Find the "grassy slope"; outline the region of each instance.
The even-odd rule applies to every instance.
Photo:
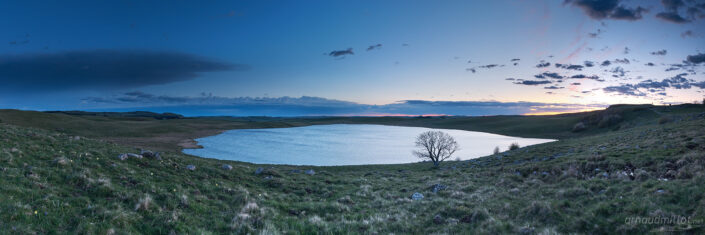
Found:
[[[705,220],[705,120],[692,114],[700,108],[658,108],[625,113],[624,127],[616,131],[593,128],[573,138],[520,149],[471,161],[444,163],[442,169],[431,169],[428,164],[328,167],[267,166],[199,158],[173,152],[165,154],[162,161],[146,158],[121,161],[115,157],[120,153],[137,151],[133,148],[106,142],[100,137],[113,126],[116,132],[129,137],[130,129],[140,136],[146,133],[136,127],[152,120],[116,120],[96,118],[93,122],[105,121],[105,130],[85,130],[85,122],[73,123],[72,118],[53,120],[24,120],[26,125],[45,122],[33,129],[0,123],[0,233],[46,233],[53,231],[72,233],[140,232],[151,233],[188,233],[307,232],[354,233],[390,232],[401,233],[452,233],[471,231],[488,233],[529,231],[540,232],[581,232],[592,233],[625,232],[636,233],[684,227],[651,225],[632,225],[623,223],[628,216],[691,216],[696,220]],[[449,118],[430,123],[439,126],[473,126]],[[302,123],[257,120],[255,126],[298,125]],[[673,114],[675,122],[659,125],[654,118]],[[418,202],[408,199],[413,192],[423,193],[426,197]],[[433,193],[429,188],[438,183],[445,185],[446,189]],[[292,171],[314,169],[317,173],[312,176]],[[73,139],[74,132],[97,137]],[[222,163],[233,164],[234,170],[221,170]],[[261,175],[253,173],[258,166],[266,169]],[[189,164],[197,166],[193,172],[184,168]],[[7,119],[7,115],[0,118],[6,122],[20,122]],[[225,121],[213,119],[220,126]],[[172,119],[149,124],[153,126]],[[702,232],[702,227],[690,231]]]

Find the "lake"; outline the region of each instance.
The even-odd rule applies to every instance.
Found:
[[[184,153],[202,157],[265,164],[314,165],[320,166],[341,165],[387,164],[418,162],[422,160],[412,154],[416,136],[423,132],[431,130],[440,130],[453,136],[461,148],[448,160],[453,160],[457,157],[464,160],[491,155],[495,147],[499,146],[501,151],[505,151],[511,143],[517,142],[521,147],[554,141],[549,139],[522,138],[479,132],[456,130],[360,124],[334,124],[332,125],[317,125],[301,127],[261,129],[246,129],[230,130],[218,135],[196,139],[204,148],[200,149],[185,149]]]

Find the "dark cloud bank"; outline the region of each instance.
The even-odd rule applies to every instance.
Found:
[[[245,97],[234,98],[214,96],[207,94],[202,94],[198,96],[171,96],[157,95],[136,91],[112,97],[90,97],[83,100],[87,105],[96,104],[101,107],[112,106],[112,108],[86,109],[92,111],[132,111],[143,110],[155,112],[171,112],[178,113],[188,116],[363,116],[372,115],[376,116],[395,115],[419,115],[432,114],[477,116],[482,115],[509,115],[536,112],[552,112],[573,111],[588,108],[604,107],[604,105],[553,104],[534,102],[461,101],[441,101],[407,100],[385,105],[369,105],[337,100],[305,96],[296,98],[292,97],[265,98]]]
[[[189,80],[196,78],[199,73],[250,69],[248,65],[233,64],[184,53],[174,52],[134,50],[86,50],[44,54],[10,55],[0,56],[0,82],[3,90],[19,90],[23,92],[34,91],[55,91],[92,89],[107,90],[133,88],[151,85],[157,85]]]

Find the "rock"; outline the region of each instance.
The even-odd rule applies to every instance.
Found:
[[[419,193],[420,192],[415,192],[415,193],[411,195],[411,199],[414,200],[420,200],[424,198],[423,194]]]
[[[436,224],[442,224],[444,221],[442,217],[438,214],[434,216],[433,221]]]
[[[232,170],[233,168],[231,165],[227,164],[223,164],[221,167],[222,169],[227,170]]]
[[[436,184],[431,187],[431,191],[434,193],[438,193],[436,192],[443,190],[447,188],[447,186],[440,184]]]
[[[196,168],[194,165],[187,165],[186,168],[188,170],[194,171]]]
[[[64,165],[68,164],[68,160],[64,157],[59,157],[54,160],[54,162],[55,164],[60,165]]]
[[[156,160],[160,160],[160,161],[162,160],[160,152],[156,152],[154,155],[154,157]]]
[[[519,230],[519,234],[534,234],[534,228],[528,227],[523,227]]]
[[[117,158],[122,161],[126,160],[128,159],[128,155],[126,154],[119,154]]]
[[[308,175],[314,175],[315,173],[316,172],[312,169],[308,169],[310,170],[306,170],[304,173]]]
[[[153,152],[149,150],[141,150],[141,151],[140,155],[144,157],[151,158],[155,158],[156,156],[157,155]]]
[[[660,189],[656,191],[657,194],[661,194],[666,193],[666,190]]]
[[[258,175],[262,173],[264,170],[264,168],[260,168],[262,167],[258,168],[257,168],[254,173],[254,174]]]
[[[143,158],[142,155],[131,153],[127,153],[127,156],[129,157],[138,158],[136,159],[141,159]]]

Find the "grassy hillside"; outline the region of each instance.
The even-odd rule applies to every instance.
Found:
[[[162,153],[161,158],[117,158],[120,153],[140,153],[135,147],[106,141],[105,132],[130,138],[130,134],[147,135],[140,128],[161,128],[177,132],[198,128],[192,119],[157,120],[153,118],[82,116],[60,114],[44,119],[11,119],[4,110],[0,127],[0,232],[9,234],[58,233],[118,234],[127,233],[364,233],[575,233],[639,233],[672,231],[705,232],[705,133],[705,115],[695,107],[624,107],[628,112],[619,111],[622,121],[600,127],[594,113],[563,117],[551,117],[568,123],[580,121],[588,123],[588,129],[571,135],[570,129],[562,132],[573,137],[556,142],[532,146],[470,161],[444,162],[438,170],[425,163],[392,165],[321,167],[262,165],[200,158],[173,152]],[[333,122],[329,119],[314,121],[233,120],[212,118],[204,121],[202,127],[298,125]],[[690,223],[640,224],[627,222],[629,218],[670,218],[674,216],[690,217]],[[432,125],[471,127],[475,125],[448,119],[433,119]],[[375,121],[383,122],[414,119],[389,118]],[[412,200],[410,196],[418,191],[424,199]],[[30,113],[28,118],[45,117],[45,113]],[[366,119],[341,119],[345,122],[366,122]],[[516,117],[503,117],[508,124]],[[87,130],[81,125],[92,125],[95,129]],[[7,124],[22,122],[28,127]],[[231,165],[232,169],[223,168],[224,163]],[[666,115],[668,120],[658,123]],[[172,121],[183,121],[175,126]]]

